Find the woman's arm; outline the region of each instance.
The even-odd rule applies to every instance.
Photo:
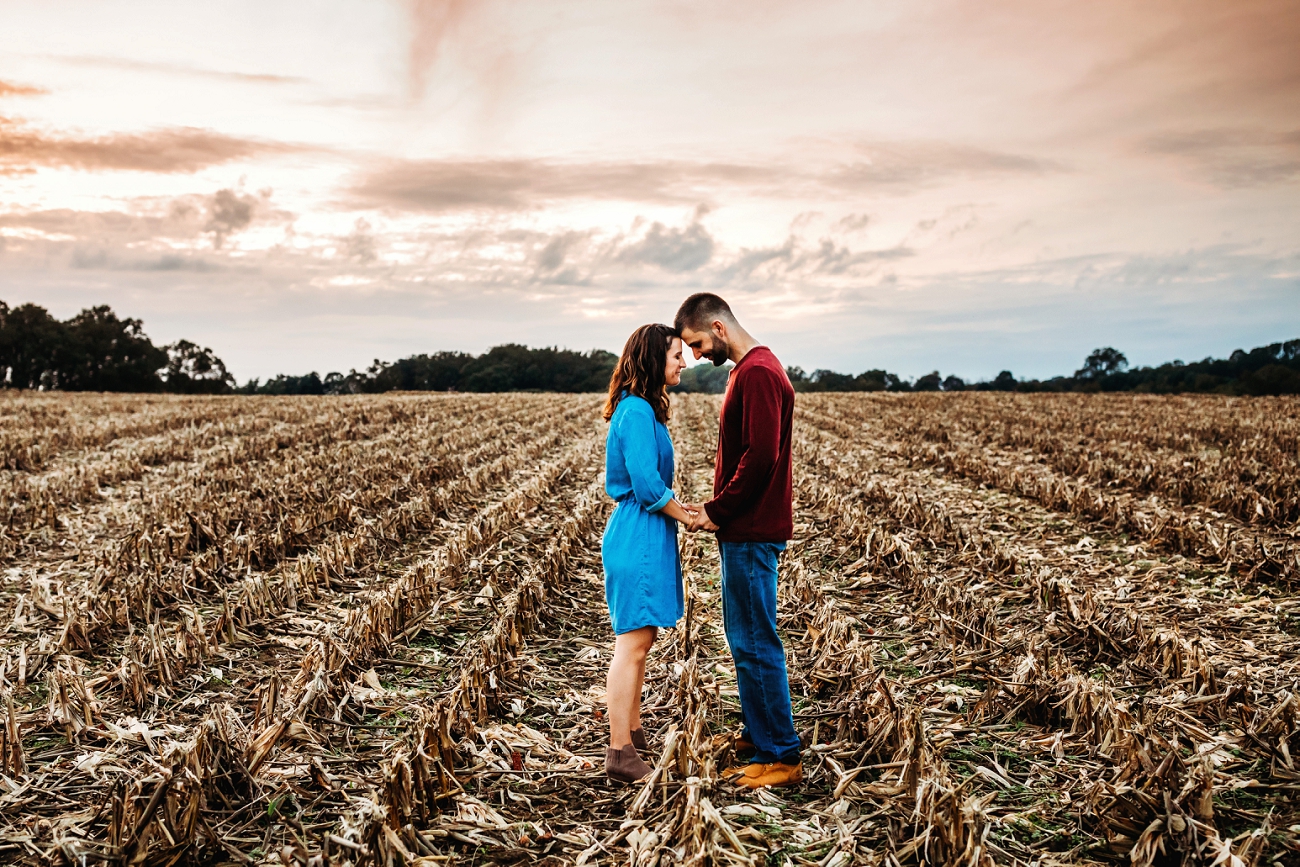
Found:
[[[618,434],[622,447],[624,461],[636,498],[647,511],[654,512],[664,508],[674,499],[674,492],[667,486],[659,475],[657,446],[655,434],[656,421],[649,404],[629,396],[623,400],[627,403],[626,409],[621,405],[617,416]]]
[[[669,517],[681,523],[689,525],[695,516],[695,513],[687,510],[675,497],[663,507],[662,512]]]

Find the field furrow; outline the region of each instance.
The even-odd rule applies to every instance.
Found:
[[[1292,400],[1082,395],[799,395],[794,439],[795,536],[782,560],[778,609],[806,775],[800,788],[747,792],[723,780],[741,724],[735,673],[723,630],[717,545],[710,536],[681,534],[687,615],[652,648],[642,701],[654,772],[646,783],[619,787],[604,778],[604,681],[613,646],[600,565],[600,537],[612,505],[604,495],[601,396],[444,394],[268,399],[38,395],[14,399],[0,429],[0,488],[7,510],[0,537],[0,858],[5,863],[438,867],[450,864],[795,865],[799,867],[1112,864],[1269,865],[1300,858],[1300,603],[1294,598],[1298,407]],[[720,396],[678,395],[672,401],[678,496],[690,502],[710,497]]]

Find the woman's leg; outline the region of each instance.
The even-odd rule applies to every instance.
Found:
[[[644,680],[647,654],[657,635],[657,627],[648,626],[616,636],[615,649],[608,676],[606,697],[610,727],[610,746],[618,750],[631,742],[630,730],[640,727],[640,699]]]
[[[642,655],[639,660],[636,677],[636,688],[633,699],[633,707],[629,718],[631,730],[641,729],[641,702],[644,686],[647,663],[647,655]],[[651,643],[653,639],[658,636],[652,636]]]

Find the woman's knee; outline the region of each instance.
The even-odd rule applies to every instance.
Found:
[[[657,636],[657,627],[643,627],[617,636],[616,641],[618,648],[636,661],[644,660]]]

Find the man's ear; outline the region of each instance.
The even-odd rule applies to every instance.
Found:
[[[725,342],[727,339],[727,331],[725,323],[720,320],[714,320],[711,324],[711,332],[719,337]]]

